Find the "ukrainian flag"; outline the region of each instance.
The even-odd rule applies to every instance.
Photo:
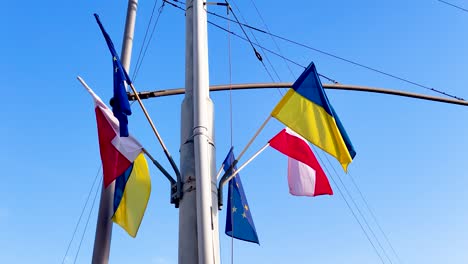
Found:
[[[356,153],[336,113],[330,104],[321,83],[313,61],[295,82],[292,87],[272,111],[271,115],[288,127],[315,145],[336,158],[340,163],[345,171],[347,171],[347,167],[354,157]]]

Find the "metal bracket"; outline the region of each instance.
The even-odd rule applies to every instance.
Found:
[[[170,191],[170,203],[175,205],[175,208],[179,208],[179,203],[182,196],[181,183],[179,179],[181,174],[177,175],[177,181],[165,170],[163,166],[146,151],[146,149],[142,149],[148,157],[153,163],[169,181],[171,190]],[[176,175],[178,171],[179,170],[176,170]]]
[[[233,162],[227,171],[225,171],[225,172],[221,178],[221,179],[218,185],[218,210],[222,210],[223,204],[223,187],[227,181],[227,179],[231,176],[233,172],[233,168],[237,165],[238,161],[237,159],[233,161]]]
[[[205,2],[204,5],[213,5],[224,6],[228,6],[230,5],[226,2]]]
[[[225,2],[205,2],[204,5],[207,6],[205,5],[210,5],[225,6],[227,9],[227,14],[229,14],[229,10],[231,9],[230,5],[227,1]]]

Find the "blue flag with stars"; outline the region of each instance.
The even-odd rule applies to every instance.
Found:
[[[112,110],[115,117],[119,120],[120,134],[121,137],[128,137],[128,115],[131,115],[131,110],[126,91],[125,80],[130,86],[131,81],[126,71],[122,65],[121,62],[110,37],[105,30],[99,19],[99,15],[95,14],[94,15],[99,26],[105,39],[113,58],[113,79],[114,83],[113,88],[113,97],[111,101]]]
[[[242,240],[259,244],[259,240],[257,234],[249,206],[245,195],[239,173],[229,181],[227,214],[226,219],[226,226],[225,231],[226,235]],[[228,171],[235,159],[232,147],[223,163],[223,170]],[[234,166],[233,171],[237,170],[236,166]]]

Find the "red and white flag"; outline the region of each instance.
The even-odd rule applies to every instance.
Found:
[[[329,195],[333,194],[330,184],[324,172],[307,142],[299,135],[288,128],[284,129],[269,141],[270,146],[282,153],[288,156],[288,177],[289,191],[292,195],[301,196],[315,196],[328,194]]]

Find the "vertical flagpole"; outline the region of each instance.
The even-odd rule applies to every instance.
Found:
[[[126,21],[124,34],[123,39],[122,47],[121,56],[120,55],[122,65],[125,69],[127,73],[130,73],[130,64],[132,52],[133,43],[134,31],[136,20],[136,16],[138,4],[138,0],[129,0],[128,3]],[[128,91],[128,86],[127,89]]]
[[[206,6],[203,0],[188,0],[186,5],[186,93],[182,106],[181,147],[181,168],[184,194],[180,203],[179,222],[179,264],[186,264],[190,263],[207,264],[220,263],[219,250],[218,218],[215,167],[215,158],[213,122],[213,104],[209,96],[208,61]]]
[[[112,218],[114,210],[113,207],[115,184],[113,181],[107,188],[102,187],[100,203],[97,222],[94,245],[92,260],[92,264],[105,264],[109,263],[110,248],[112,233],[112,227],[113,225]],[[126,22],[125,27],[124,40],[122,46],[121,62],[123,66],[128,72],[130,64],[134,30],[137,6],[137,0],[129,0],[128,5]]]
[[[214,158],[213,105],[209,95],[208,43],[207,34],[207,15],[205,1],[201,0],[193,0],[193,8],[193,97],[194,121],[193,133],[195,160],[196,194],[197,216],[198,264],[210,264],[219,263],[219,242],[217,210],[217,195],[216,180],[214,166]]]
[[[193,0],[186,0],[186,34],[185,75],[185,96],[181,106],[181,130],[180,165],[180,169],[182,181],[182,197],[179,203],[179,229],[178,252],[178,264],[196,264],[198,260],[197,229],[197,213],[196,200],[195,169],[194,144],[192,139],[193,121],[193,30],[192,26],[193,14]]]
[[[112,219],[111,219],[113,212],[113,200],[115,184],[113,181],[106,189],[104,186],[104,182],[102,186],[100,203],[96,228],[94,246],[92,260],[92,264],[107,264],[109,261],[110,247],[112,232]]]

